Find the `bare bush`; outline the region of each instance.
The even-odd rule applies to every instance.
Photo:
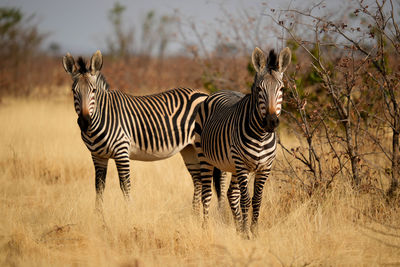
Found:
[[[2,7],[0,10],[0,55],[1,59],[0,64],[0,95],[8,94],[19,95],[27,95],[32,88],[34,84],[43,82],[42,77],[31,72],[34,67],[35,60],[40,53],[40,46],[47,35],[39,32],[34,15],[27,16],[18,9],[6,7]]]
[[[351,177],[355,188],[362,189],[371,186],[378,176],[386,176],[391,185],[385,189],[388,196],[393,196],[398,187],[399,165],[399,135],[400,131],[398,97],[399,76],[394,69],[398,69],[399,49],[399,36],[398,23],[394,16],[395,7],[392,1],[377,1],[369,7],[362,0],[352,2],[346,9],[353,13],[337,12],[332,15],[324,12],[325,6],[321,3],[306,9],[271,10],[266,13],[277,25],[286,31],[286,42],[307,55],[306,61],[313,67],[300,78],[293,74],[288,79],[289,98],[286,115],[289,120],[288,126],[294,131],[301,140],[306,140],[306,148],[299,147],[290,149],[282,145],[286,152],[308,168],[315,182],[327,185],[340,173],[343,178]],[[335,159],[335,164],[324,164],[330,159]],[[372,188],[382,192],[383,188]],[[323,176],[330,176],[325,182]],[[296,69],[301,69],[299,62]]]

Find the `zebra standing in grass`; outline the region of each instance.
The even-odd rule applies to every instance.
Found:
[[[163,93],[146,96],[133,96],[117,91],[110,91],[107,82],[100,72],[103,61],[101,53],[97,51],[92,57],[88,69],[83,59],[79,58],[76,65],[73,57],[69,54],[63,57],[63,64],[65,71],[71,75],[73,82],[72,88],[75,108],[78,115],[78,123],[81,130],[81,138],[91,153],[95,169],[96,208],[101,211],[102,207],[103,193],[105,186],[108,161],[111,158],[115,160],[120,182],[120,186],[125,198],[129,200],[130,184],[130,159],[145,161],[153,161],[168,158],[180,152],[193,179],[194,185],[193,208],[196,213],[200,208],[201,183],[199,176],[199,162],[193,145],[194,141],[194,127],[195,117],[200,103],[208,96],[197,90],[183,88],[175,89]]]
[[[227,195],[236,224],[237,230],[243,233],[245,237],[249,237],[248,214],[251,203],[253,208],[253,214],[251,228],[252,233],[256,235],[263,188],[272,166],[276,151],[276,145],[275,128],[278,126],[282,100],[283,74],[291,60],[291,53],[289,48],[283,49],[278,58],[272,49],[266,61],[263,51],[256,47],[252,55],[252,60],[256,73],[250,94],[246,95],[231,91],[221,91],[209,96],[201,105],[196,118],[195,133],[195,145],[201,165],[202,197],[204,211],[204,223],[207,225],[209,204],[211,199],[211,186],[213,165],[222,171],[227,171],[232,173],[231,183]],[[248,185],[249,180],[248,176],[250,172],[255,172],[254,194],[250,201]]]

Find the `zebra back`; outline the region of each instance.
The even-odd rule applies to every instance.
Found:
[[[133,96],[117,90],[109,90],[109,86],[104,77],[100,72],[103,60],[99,51],[93,55],[88,68],[86,63],[81,57],[76,65],[72,57],[67,54],[63,61],[64,67],[71,75],[73,82],[72,90],[74,97],[75,108],[78,115],[78,123],[81,129],[82,138],[89,150],[97,156],[108,157],[115,157],[122,149],[132,157],[147,160],[153,160],[168,157],[178,152],[189,144],[193,144],[194,136],[194,120],[200,104],[208,95],[196,89],[179,88],[156,94],[143,96]]]

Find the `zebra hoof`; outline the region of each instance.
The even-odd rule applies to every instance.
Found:
[[[209,229],[209,225],[208,221],[203,221],[202,226],[203,229],[205,230]]]
[[[200,207],[199,205],[193,205],[192,208],[192,213],[195,218],[196,216],[196,219],[200,219],[201,218]]]
[[[245,240],[250,240],[251,238],[250,232],[246,231],[248,232],[243,232],[241,233],[241,237]]]
[[[252,233],[255,238],[258,237],[259,234],[258,229],[258,225],[256,224],[252,224],[250,228],[251,233]]]
[[[94,213],[99,216],[103,216],[103,206],[100,204],[96,203],[96,205],[94,209]]]

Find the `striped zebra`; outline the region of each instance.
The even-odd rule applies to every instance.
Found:
[[[282,100],[283,74],[291,60],[291,52],[289,48],[282,49],[278,57],[272,49],[266,61],[263,51],[256,47],[252,55],[252,60],[256,73],[250,94],[245,95],[232,91],[220,91],[209,96],[201,105],[196,117],[195,134],[195,145],[201,166],[202,195],[204,223],[207,226],[209,205],[211,198],[211,186],[213,165],[222,171],[232,172],[232,176],[230,185],[227,194],[238,232],[243,233],[245,237],[249,238],[248,213],[251,204],[253,209],[251,232],[256,235],[263,188],[272,166],[276,151],[276,143],[275,128],[278,126]],[[255,173],[254,190],[252,200],[250,200],[248,185],[250,172]]]
[[[95,169],[96,209],[102,212],[103,194],[105,186],[108,161],[111,158],[115,160],[122,192],[126,199],[129,200],[130,188],[130,160],[153,161],[168,158],[180,152],[193,179],[194,186],[193,209],[198,214],[200,207],[201,185],[199,174],[199,162],[194,147],[194,127],[195,117],[200,103],[208,96],[197,90],[182,88],[172,90],[157,94],[145,96],[132,96],[119,91],[111,91],[104,77],[100,72],[103,63],[102,54],[98,51],[92,55],[88,68],[85,61],[80,57],[76,64],[74,59],[69,53],[63,57],[63,65],[66,72],[71,75],[73,81],[72,88],[75,109],[78,116],[78,124],[81,130],[81,138],[91,153]]]

